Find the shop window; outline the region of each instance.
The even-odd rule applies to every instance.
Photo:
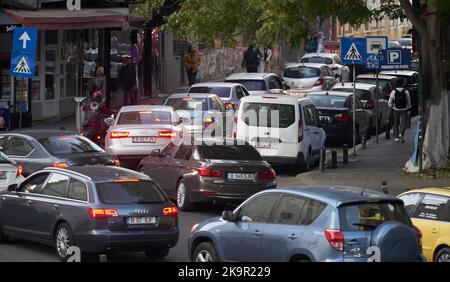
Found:
[[[45,44],[48,45],[57,45],[58,43],[58,31],[56,30],[49,30],[45,31]]]

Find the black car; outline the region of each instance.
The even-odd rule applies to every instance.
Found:
[[[331,92],[322,91],[320,92],[312,92],[306,95],[306,97],[311,98],[314,102],[319,113],[320,119],[327,136],[327,141],[343,142],[349,144],[353,144],[353,93],[332,91]],[[356,127],[357,141],[363,136],[367,138],[369,137],[371,121],[371,116],[368,110],[366,110],[359,98],[355,96],[356,120]]]
[[[83,257],[87,253],[104,253],[112,251],[141,251],[151,258],[164,258],[168,253],[170,248],[176,245],[179,235],[177,210],[159,186],[147,176],[127,169],[115,167],[83,166],[63,169],[57,168],[47,168],[31,175],[19,185],[10,185],[7,191],[0,192],[0,242],[7,242],[9,237],[19,238],[56,247],[56,253],[61,260],[67,260],[70,255],[69,247],[78,247]]]
[[[119,165],[119,162],[115,156],[106,154],[104,150],[88,139],[69,131],[54,131],[50,130],[34,131],[23,131],[15,133],[6,133],[0,134],[0,150],[13,160],[23,165],[24,171],[24,177],[31,174],[46,167],[63,167],[89,165]]]

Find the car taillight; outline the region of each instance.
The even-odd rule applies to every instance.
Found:
[[[226,103],[223,105],[227,108],[232,109],[234,108],[234,104],[232,103]]]
[[[203,177],[214,177],[219,178],[224,176],[224,174],[222,171],[216,170],[211,169],[209,166],[205,166],[207,167],[202,167],[198,169],[198,174]]]
[[[324,232],[326,238],[329,243],[332,247],[338,251],[344,251],[344,238],[343,234],[340,230],[326,229]]]
[[[367,102],[366,107],[367,109],[371,109],[375,108],[375,103],[372,99],[368,99]]]
[[[23,165],[19,164],[21,165],[18,165],[17,171],[17,175],[15,176],[22,176],[23,174],[24,169]]]
[[[323,85],[325,80],[324,79],[323,77],[320,77],[316,82],[314,85],[315,86],[319,86]]]
[[[112,139],[125,138],[129,137],[129,132],[123,131],[111,131],[109,135],[110,138]]]
[[[345,123],[350,122],[350,117],[348,115],[344,114],[339,114],[335,115],[335,118],[336,122],[341,123]]]
[[[163,208],[162,212],[164,216],[176,217],[178,213],[178,211],[176,207],[167,207]]]
[[[299,143],[303,141],[304,134],[303,127],[303,123],[302,119],[299,120],[298,135],[298,141]]]
[[[166,131],[160,131],[158,132],[159,136],[160,137],[165,138],[169,138],[176,137],[177,135],[177,133],[173,131],[169,130],[164,130]]]
[[[90,208],[89,211],[89,217],[93,219],[97,219],[99,220],[106,219],[114,217],[118,217],[119,215],[118,211],[115,209],[94,208],[93,208]]]
[[[414,226],[413,226],[415,230],[417,238],[419,243],[419,247],[422,248],[422,233],[420,229],[418,227]]]
[[[262,172],[259,172],[257,175],[258,178],[264,180],[275,180],[276,178],[276,172],[272,169]]]
[[[65,162],[59,162],[61,163],[56,163],[52,164],[52,167],[59,168],[66,168],[70,166]]]

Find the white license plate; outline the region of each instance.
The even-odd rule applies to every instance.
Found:
[[[330,122],[331,120],[332,119],[328,116],[320,116],[320,120],[323,121],[325,121]]]
[[[0,172],[0,179],[6,179],[7,177],[7,172],[1,171]]]
[[[133,143],[154,143],[156,142],[156,138],[154,137],[133,137],[132,140]]]
[[[255,179],[255,175],[250,173],[228,173],[227,175],[227,179],[232,180],[238,180],[253,181]]]
[[[131,217],[127,218],[127,224],[129,225],[133,225],[150,224],[155,224],[156,222],[156,218],[154,217]]]
[[[278,149],[278,142],[270,142],[258,141],[255,146],[256,148],[265,149]]]

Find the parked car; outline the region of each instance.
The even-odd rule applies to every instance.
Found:
[[[13,184],[19,184],[24,180],[23,173],[23,166],[10,159],[9,157],[0,151],[0,191],[7,189],[7,187]]]
[[[211,129],[211,135],[219,136],[219,132],[215,132],[215,129],[222,129],[221,136],[227,136],[231,135],[232,129],[232,118],[227,118],[227,110],[224,104],[218,95],[206,93],[184,93],[180,94],[173,94],[166,99],[164,105],[172,107],[174,109],[178,116],[184,119],[183,126],[185,130],[191,134],[203,134],[206,129]]]
[[[300,59],[300,63],[312,63],[325,64],[330,67],[333,72],[335,77],[339,78],[340,82],[347,82],[349,79],[350,71],[348,67],[342,64],[341,58],[338,54],[334,53],[307,53]]]
[[[338,142],[346,142],[348,145],[353,144],[353,94],[348,92],[323,91],[321,92],[311,92],[305,97],[312,99],[318,111],[319,117],[327,136],[327,140]],[[355,121],[356,125],[356,139],[357,141],[364,137],[368,138],[370,133],[371,115],[364,107],[362,103],[358,97],[355,98],[356,117]]]
[[[141,160],[150,154],[153,149],[162,149],[174,139],[179,139],[182,131],[180,118],[174,111],[172,107],[164,106],[141,105],[137,106],[125,106],[121,108],[115,119],[111,124],[106,136],[105,143],[105,149],[107,153],[118,157],[122,166],[131,169],[136,169]]]
[[[399,71],[384,71],[380,72],[380,74],[394,76],[405,81],[407,86],[406,87],[410,94],[411,100],[411,114],[414,116],[418,114],[419,102],[419,95],[418,80],[419,73],[415,71],[401,70],[397,70]]]
[[[413,51],[413,42],[412,37],[404,37],[397,39],[397,41],[401,46],[402,48],[407,49],[412,55]]]
[[[234,83],[226,83],[210,82],[205,83],[198,83],[193,85],[189,88],[188,93],[207,93],[214,94],[218,95],[220,99],[224,102],[225,108],[235,110],[239,107],[241,97],[242,98],[250,95],[244,86],[240,84]]]
[[[386,100],[388,100],[392,91],[396,88],[396,82],[398,78],[394,76],[384,75],[379,75],[378,78],[378,85],[381,89],[384,96]],[[361,74],[356,77],[356,83],[364,83],[369,84],[376,85],[377,83],[376,75],[374,74]]]
[[[14,161],[23,165],[23,175],[27,176],[46,167],[65,167],[89,165],[104,165],[119,166],[120,164],[116,156],[108,154],[100,147],[85,137],[76,134],[70,131],[42,130],[26,130],[15,133],[11,132],[0,134],[0,146],[5,154]]]
[[[388,48],[402,48],[402,45],[396,40],[389,40],[388,43]]]
[[[306,171],[310,170],[313,164],[319,160],[320,150],[324,146],[326,137],[325,133],[321,127],[318,113],[312,100],[305,98],[298,98],[294,96],[264,95],[266,96],[251,96],[243,98],[236,118],[237,123],[236,128],[236,135],[237,139],[244,140],[248,142],[256,148],[265,160],[272,164],[296,166]]]
[[[339,83],[333,86],[332,91],[344,92],[348,92],[353,93],[353,87],[356,91],[356,95],[360,100],[363,105],[364,109],[368,111],[371,117],[372,121],[371,126],[373,130],[376,126],[378,121],[378,128],[381,130],[389,120],[391,110],[381,91],[381,89],[372,84],[356,83],[355,85],[352,83]],[[377,117],[376,112],[377,102],[378,104],[378,115]]]
[[[233,73],[226,78],[225,82],[229,82],[242,84],[247,90],[250,95],[262,95],[270,93],[271,94],[287,94],[287,88],[283,82],[276,74],[272,73]]]
[[[332,70],[328,66],[324,64],[306,63],[293,63],[291,64],[287,64],[283,72],[283,79],[286,83],[292,90],[296,89],[304,92],[325,90],[329,90],[337,81]]]
[[[247,143],[240,143],[232,139],[203,139],[191,145],[183,144],[177,145],[172,143],[162,150],[156,150],[148,157],[144,159],[140,165],[139,171],[148,175],[157,182],[176,203],[180,210],[192,210],[194,203],[223,202],[241,202],[255,193],[265,189],[276,187],[276,174],[269,164],[263,160],[255,148]]]
[[[251,197],[233,211],[224,211],[221,217],[206,220],[192,227],[188,243],[189,256],[192,261],[241,261],[245,262],[278,261],[302,262],[306,261],[329,262],[367,262],[373,254],[368,248],[380,248],[380,262],[396,261],[407,262],[423,260],[420,243],[420,233],[413,225],[401,201],[391,196],[363,188],[349,187],[327,187],[321,186],[284,189],[272,189],[261,192]]]
[[[10,186],[7,191],[0,192],[0,240],[4,242],[10,237],[25,239],[55,247],[57,256],[62,260],[68,259],[68,247],[77,246],[84,253],[105,253],[111,251],[144,251],[149,258],[164,258],[168,253],[170,248],[175,246],[179,237],[177,210],[157,184],[147,176],[127,169],[114,167],[83,166],[62,169],[56,168],[47,168],[31,175],[22,184]]]
[[[411,190],[398,196],[404,203],[405,207],[412,219],[413,224],[419,228],[423,235],[423,253],[427,261],[440,262],[450,262],[450,187],[445,188],[428,188]]]

